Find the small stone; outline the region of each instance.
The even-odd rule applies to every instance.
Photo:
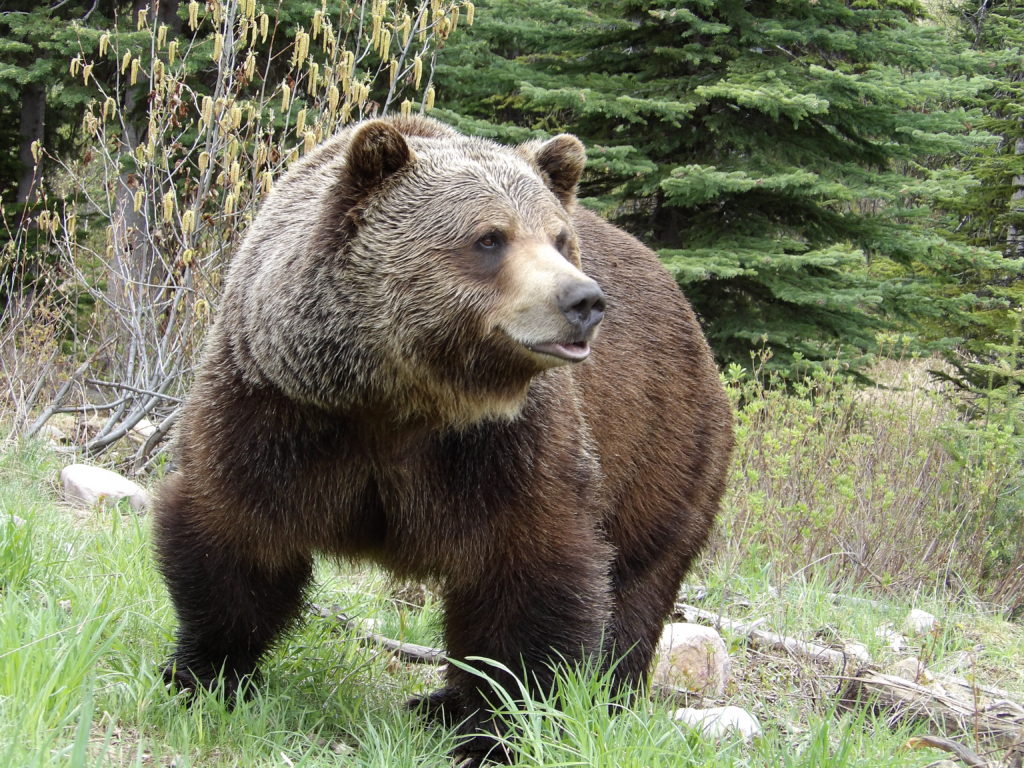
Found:
[[[146,491],[137,484],[112,471],[99,467],[81,464],[74,464],[64,468],[61,472],[61,478],[66,500],[73,505],[83,508],[89,508],[106,501],[114,503],[123,498],[128,498],[132,509],[138,512],[144,511],[149,503],[149,497]]]
[[[133,436],[142,441],[144,441],[157,431],[157,426],[148,420],[143,418],[132,427],[131,432]]]
[[[719,696],[723,694],[728,675],[729,659],[725,644],[718,632],[712,628],[690,623],[674,623],[666,626],[659,642],[657,660],[653,677],[654,684],[679,687],[688,691],[708,696]]]
[[[905,628],[910,634],[921,636],[930,633],[937,627],[938,623],[936,617],[932,614],[919,609],[912,609],[908,614],[904,622]]]
[[[877,628],[875,632],[876,636],[886,641],[894,652],[900,653],[908,647],[908,642],[906,637],[896,631],[892,623],[885,623]]]
[[[928,685],[934,682],[934,678],[924,665],[918,658],[912,656],[901,659],[894,664],[891,669],[893,674],[909,681],[924,685]]]
[[[871,663],[871,658],[867,646],[859,642],[854,641],[850,641],[843,644],[843,652],[854,659],[863,663]]]
[[[693,708],[680,708],[674,713],[673,719],[687,724],[701,732],[704,736],[715,739],[738,735],[746,741],[761,735],[762,731],[760,724],[756,717],[739,707],[733,706],[726,706],[703,709]]]
[[[68,439],[66,433],[57,426],[50,424],[45,424],[37,431],[37,436],[51,444],[59,444],[67,442]]]

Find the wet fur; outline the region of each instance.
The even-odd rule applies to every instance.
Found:
[[[298,615],[315,553],[370,559],[402,576],[437,579],[443,586],[446,648],[453,657],[482,656],[528,672],[528,684],[541,691],[551,683],[551,662],[617,655],[616,684],[633,690],[642,684],[681,579],[706,541],[722,494],[732,441],[730,414],[711,356],[689,305],[649,249],[597,217],[571,204],[580,161],[573,143],[525,146],[517,153],[482,140],[466,138],[433,121],[391,120],[405,138],[412,157],[388,166],[403,150],[381,137],[383,157],[345,163],[354,128],[329,141],[290,171],[259,214],[232,265],[227,288],[176,438],[177,470],[164,482],[156,506],[156,553],[181,625],[168,677],[184,687],[210,686],[222,670],[229,690],[253,673],[261,656]],[[543,371],[480,320],[496,314],[494,275],[451,252],[448,262],[423,253],[417,244],[477,225],[480,211],[473,184],[496,184],[529,230],[549,232],[572,221],[571,254],[604,289],[609,309],[589,361]],[[492,730],[476,678],[450,665],[446,689],[429,702],[470,734]],[[443,207],[401,196],[412,187],[437,191]],[[466,742],[464,752],[483,756],[494,743],[485,736]]]

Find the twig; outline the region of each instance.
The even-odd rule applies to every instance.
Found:
[[[28,429],[24,435],[28,438],[34,437],[42,427],[62,405],[76,379],[85,372],[99,353],[107,345],[103,345],[98,349],[74,371],[57,392],[51,404]]]
[[[110,410],[119,406],[129,401],[131,397],[126,397],[109,403],[95,404],[88,404],[77,406],[62,407],[55,410],[55,413],[79,413],[96,412]]]
[[[137,453],[136,459],[134,464],[137,472],[142,469],[149,463],[143,461],[147,459],[149,454],[166,435],[176,422],[181,412],[182,405],[179,405],[166,417],[161,422],[141,447]]]
[[[353,629],[360,632],[359,639],[369,644],[382,647],[396,655],[406,662],[429,664],[442,664],[447,662],[445,651],[437,648],[402,642],[374,633],[370,633],[363,631],[359,623],[334,609],[312,604],[310,607],[313,613],[319,617],[331,620],[347,629]]]
[[[990,763],[965,746],[949,739],[930,735],[909,738],[906,746],[913,749],[930,748],[936,748],[953,754],[964,763],[972,768],[990,768]]]
[[[183,399],[163,393],[136,387],[121,383],[115,382],[109,382],[93,379],[86,379],[86,383],[94,386],[107,387],[127,391],[159,398],[176,403],[182,403]]]
[[[50,374],[54,367],[54,362],[59,354],[60,348],[56,346],[48,359],[41,372],[37,374],[35,383],[31,391],[24,399],[22,408],[26,417],[33,408]]]

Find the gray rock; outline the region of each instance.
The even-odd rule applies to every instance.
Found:
[[[688,623],[674,623],[666,626],[659,642],[653,680],[655,684],[677,687],[706,696],[721,696],[724,692],[729,670],[729,659],[725,644],[718,632],[712,628],[701,625]]]
[[[918,609],[912,609],[908,614],[904,622],[906,631],[910,634],[920,636],[928,634],[934,630],[938,624],[936,617],[931,613]]]
[[[706,737],[715,739],[738,735],[746,741],[761,735],[762,729],[757,718],[740,707],[730,706],[704,709],[692,708],[680,708],[674,714],[672,719],[685,723],[698,730]]]
[[[149,495],[143,488],[134,482],[112,471],[99,467],[81,464],[74,464],[64,468],[60,473],[66,501],[79,508],[90,508],[99,503],[108,502],[115,503],[123,498],[127,498],[133,510],[140,513],[149,506]]]

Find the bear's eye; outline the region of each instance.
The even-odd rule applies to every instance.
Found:
[[[481,249],[487,251],[492,251],[501,247],[503,243],[503,236],[497,232],[490,232],[480,237],[476,242],[476,246]]]

